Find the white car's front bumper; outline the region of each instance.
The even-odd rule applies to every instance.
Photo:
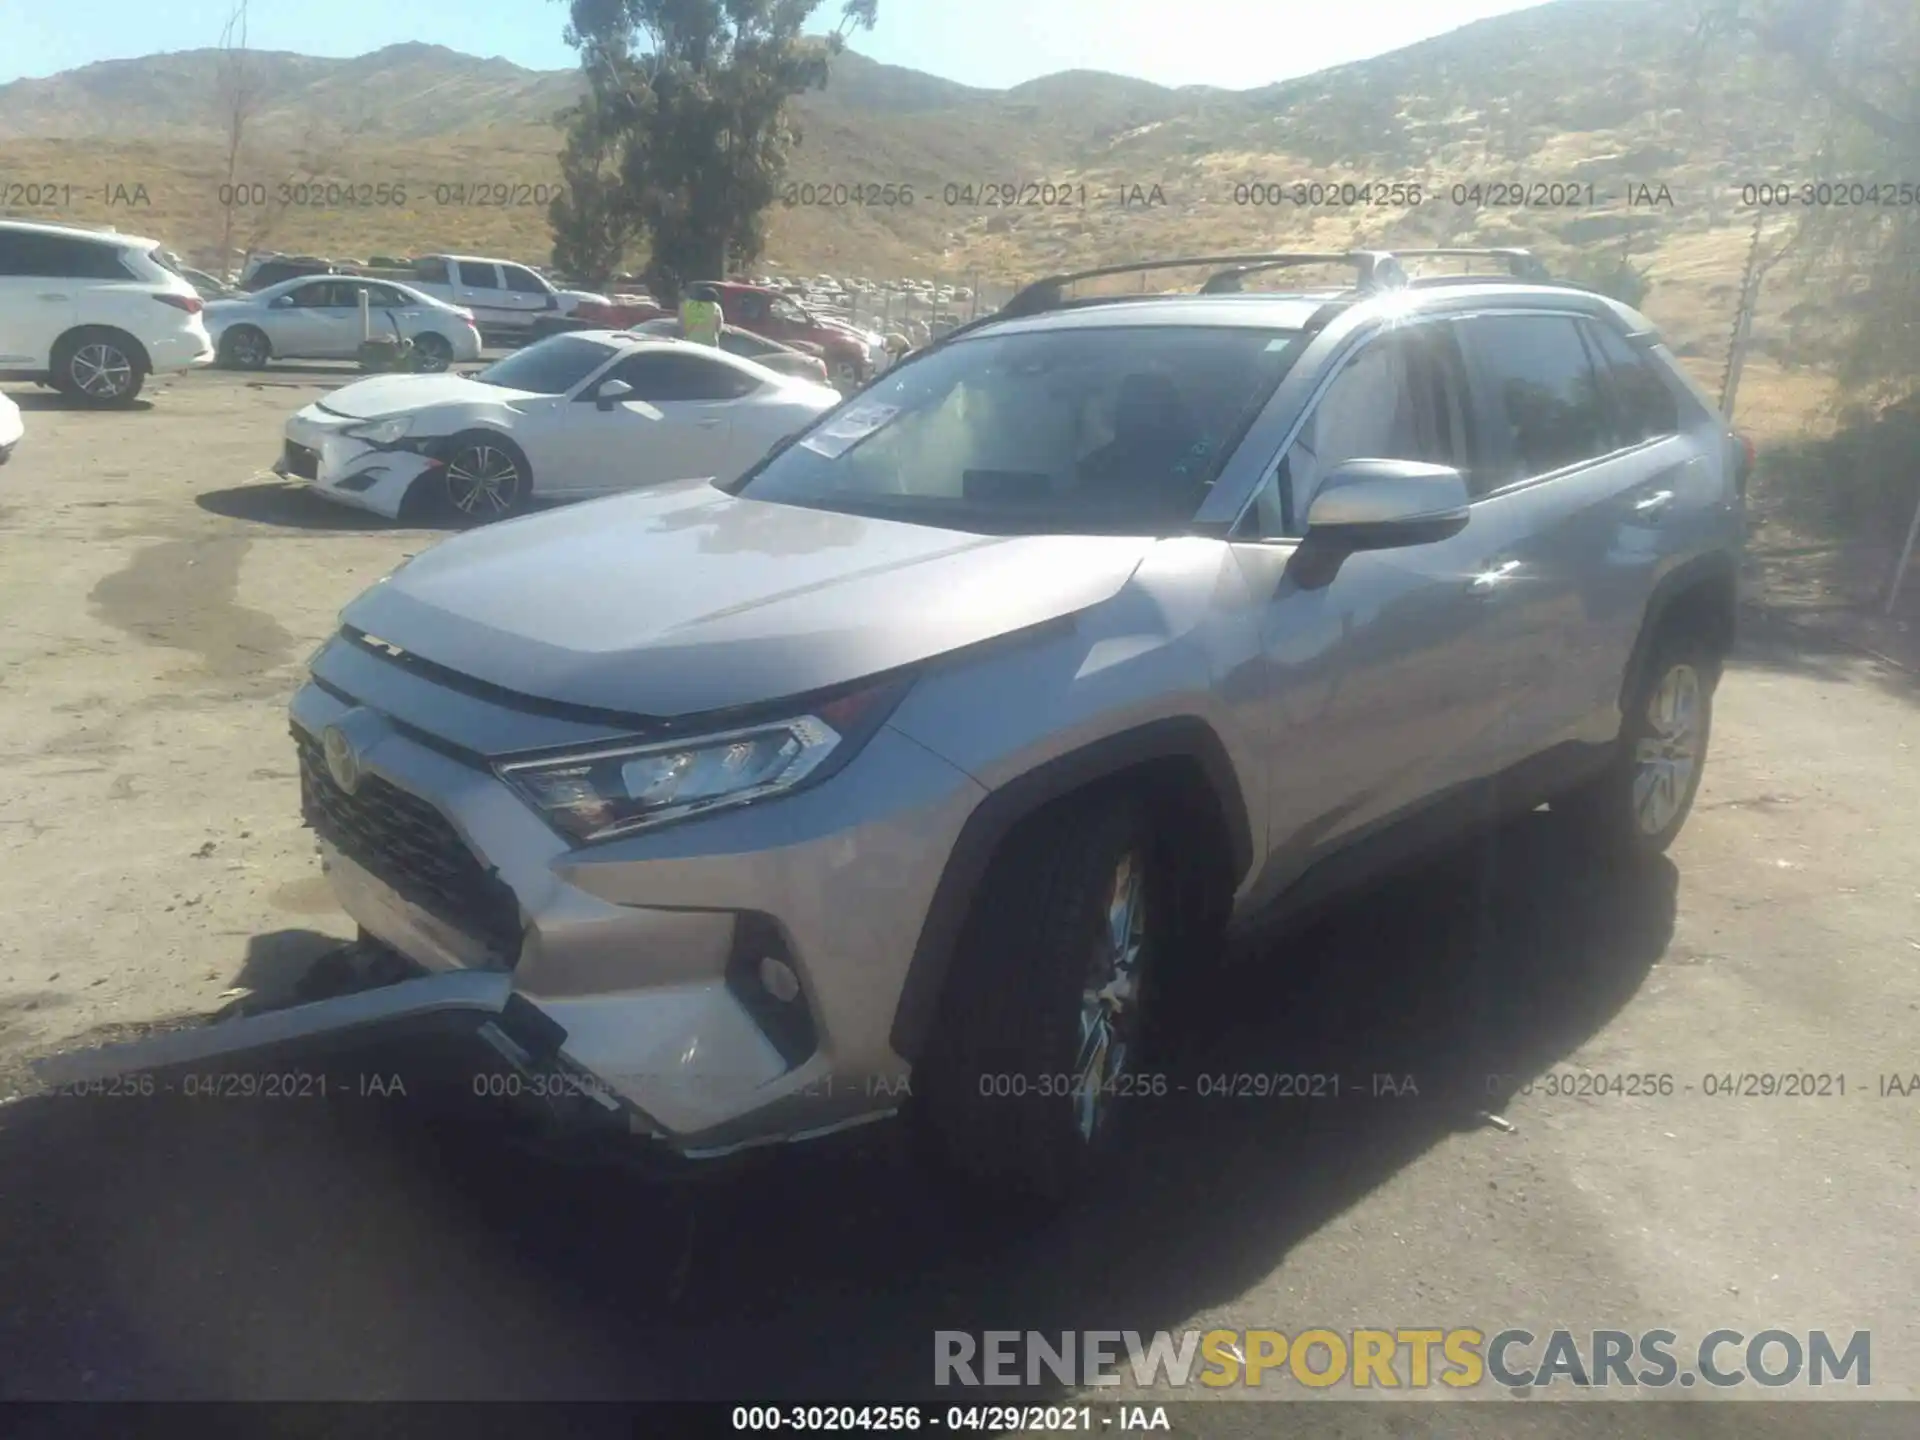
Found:
[[[413,450],[373,444],[344,433],[368,422],[333,415],[311,404],[289,418],[284,431],[285,446],[272,470],[283,478],[300,480],[324,497],[396,520],[414,480],[439,467],[440,461]]]

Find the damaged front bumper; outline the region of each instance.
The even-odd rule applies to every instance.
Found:
[[[280,477],[304,483],[323,497],[397,520],[413,483],[444,463],[432,450],[433,441],[380,445],[346,433],[369,422],[328,412],[318,405],[309,405],[290,418],[285,428],[282,453],[271,469]]]

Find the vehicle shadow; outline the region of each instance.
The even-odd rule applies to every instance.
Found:
[[[0,1398],[742,1398],[932,1398],[935,1330],[1173,1329],[1260,1284],[1296,1245],[1503,1099],[1502,1091],[1554,1064],[1607,1024],[1634,993],[1672,935],[1677,873],[1664,861],[1628,874],[1584,864],[1540,813],[1342,909],[1218,981],[1219,1006],[1175,1038],[1163,1064],[1169,1095],[1140,1104],[1134,1149],[1102,1192],[1038,1230],[928,1175],[881,1126],[859,1152],[800,1150],[692,1187],[520,1150],[493,1109],[415,1103],[364,1077],[458,1071],[460,1057],[366,1052],[325,1100],[35,1096],[0,1109],[0,1272],[7,1272]],[[1338,1074],[1338,1099],[1202,1097],[1201,1075]],[[1391,1097],[1375,1093],[1374,1075],[1394,1076]]]
[[[303,485],[288,482],[268,481],[204,492],[195,497],[195,503],[203,510],[227,518],[317,532],[385,531],[415,528],[366,511],[358,510],[325,500]]]
[[[104,407],[90,405],[51,390],[38,390],[9,391],[8,395],[22,413],[45,412],[83,412],[105,415],[149,412],[155,407],[150,399],[137,398],[129,404]]]
[[[1885,656],[1815,627],[1753,606],[1742,613],[1740,640],[1730,661],[1731,669],[1792,675],[1836,684],[1857,685],[1865,678],[1883,693],[1912,702],[1920,702],[1920,673],[1909,667],[1904,656]]]
[[[321,533],[386,532],[426,531],[441,534],[456,534],[472,527],[427,520],[411,494],[401,519],[395,520],[326,500],[301,483],[265,480],[206,492],[195,496],[195,503],[204,510],[226,518]],[[574,501],[537,500],[528,504],[526,513],[538,513]]]

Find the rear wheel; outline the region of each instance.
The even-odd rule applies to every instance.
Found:
[[[223,334],[219,348],[219,361],[226,368],[256,370],[265,368],[273,352],[268,336],[258,328],[250,325],[235,326]]]
[[[986,876],[953,960],[953,977],[914,1082],[922,1132],[937,1156],[967,1178],[1024,1199],[1057,1205],[1075,1193],[1119,1143],[1134,1100],[1155,961],[1161,948],[1166,890],[1143,807],[1128,794],[1060,802],[1028,822],[1006,841]]]
[[[435,477],[443,517],[459,524],[476,524],[507,518],[524,510],[531,496],[532,472],[524,454],[514,443],[496,432],[475,430],[458,435],[446,448],[447,460]]]
[[[1552,802],[1551,809],[1575,823],[1583,839],[1600,849],[1617,855],[1650,857],[1664,852],[1678,835],[1689,814],[1702,779],[1711,729],[1713,693],[1719,676],[1719,659],[1702,638],[1678,629],[1657,641],[1630,697],[1620,738],[1606,769],[1577,790]]]
[[[435,332],[427,332],[413,337],[413,356],[416,370],[428,373],[445,372],[453,362],[453,346],[446,338]]]
[[[83,404],[98,407],[129,405],[141,390],[146,376],[146,363],[137,346],[119,332],[108,330],[81,330],[60,339],[52,357],[52,385],[63,394]]]

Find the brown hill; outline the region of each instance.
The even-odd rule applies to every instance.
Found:
[[[1691,63],[1684,17],[1658,0],[1558,0],[1363,61],[1257,90],[1171,89],[1124,77],[1075,70],[993,92],[847,54],[826,89],[798,102],[804,140],[792,166],[795,205],[775,214],[769,268],[1014,280],[1040,272],[1152,254],[1363,243],[1523,243],[1575,268],[1630,252],[1656,280],[1650,305],[1686,347],[1707,358],[1724,336],[1752,217],[1739,203],[1747,182],[1833,178],[1799,174],[1820,115],[1803,99],[1728,51]],[[219,53],[207,49],[107,63],[0,87],[0,206],[7,212],[116,224],[197,253],[218,241],[231,198],[235,244],[355,256],[454,249],[546,258],[544,192],[556,177],[554,115],[576,92],[573,72],[543,72],[412,43],[344,61],[255,52],[262,107],[246,136],[239,193],[225,192]],[[1806,337],[1780,328],[1761,337],[1784,354]]]

